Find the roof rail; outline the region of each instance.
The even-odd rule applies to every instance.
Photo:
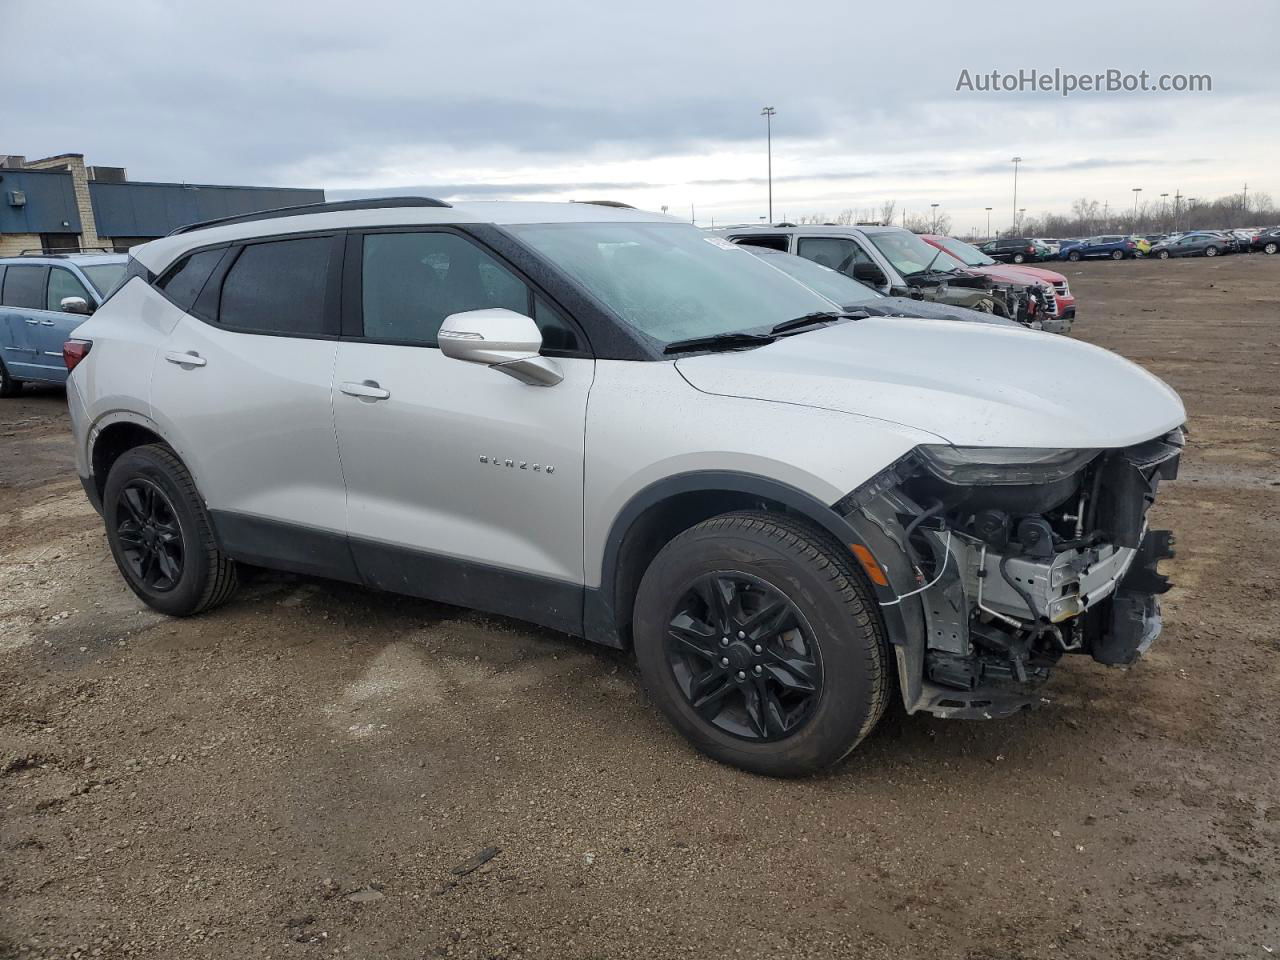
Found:
[[[244,214],[212,219],[181,226],[170,232],[169,237],[215,226],[321,213],[409,207],[451,207],[448,203],[428,197],[403,196],[314,203],[282,207]]]
[[[115,253],[114,248],[104,246],[94,247],[60,248],[47,252],[40,248],[27,248],[20,251],[18,256],[44,257],[64,257],[70,255],[76,255],[88,253]]]

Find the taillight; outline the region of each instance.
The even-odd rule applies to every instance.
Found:
[[[72,371],[90,352],[92,345],[92,341],[80,339],[71,339],[64,342],[63,351],[63,357],[65,365],[68,371]]]

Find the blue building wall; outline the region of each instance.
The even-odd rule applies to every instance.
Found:
[[[0,170],[0,234],[80,233],[81,225],[71,174],[64,172],[50,172],[8,168]],[[15,190],[25,194],[26,205],[18,207],[11,204],[11,194]]]
[[[166,235],[177,227],[199,221],[256,212],[267,209],[325,201],[324,190],[136,182],[114,183],[91,181],[89,187],[98,234],[107,237],[153,237]]]

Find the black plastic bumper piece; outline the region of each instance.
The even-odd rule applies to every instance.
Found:
[[[1168,579],[1157,571],[1158,561],[1174,556],[1173,537],[1170,531],[1151,530],[1142,540],[1130,569],[1105,607],[1089,614],[1091,627],[1101,622],[1101,629],[1091,633],[1089,649],[1094,659],[1106,665],[1128,665],[1136,661],[1150,646],[1162,631],[1162,621],[1158,595],[1165,593],[1171,585]]]
[[[98,514],[101,515],[103,511],[103,507],[100,496],[95,483],[92,478],[81,476],[79,478],[87,498]]]

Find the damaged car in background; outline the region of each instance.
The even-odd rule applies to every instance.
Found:
[[[1026,327],[1064,333],[1057,323],[1058,307],[1053,286],[1035,282],[1007,282],[969,270],[964,264],[907,230],[891,226],[799,225],[785,223],[772,226],[750,225],[710,231],[738,244],[766,247],[793,253],[846,275],[888,296],[914,299],[985,312],[1016,321]]]

